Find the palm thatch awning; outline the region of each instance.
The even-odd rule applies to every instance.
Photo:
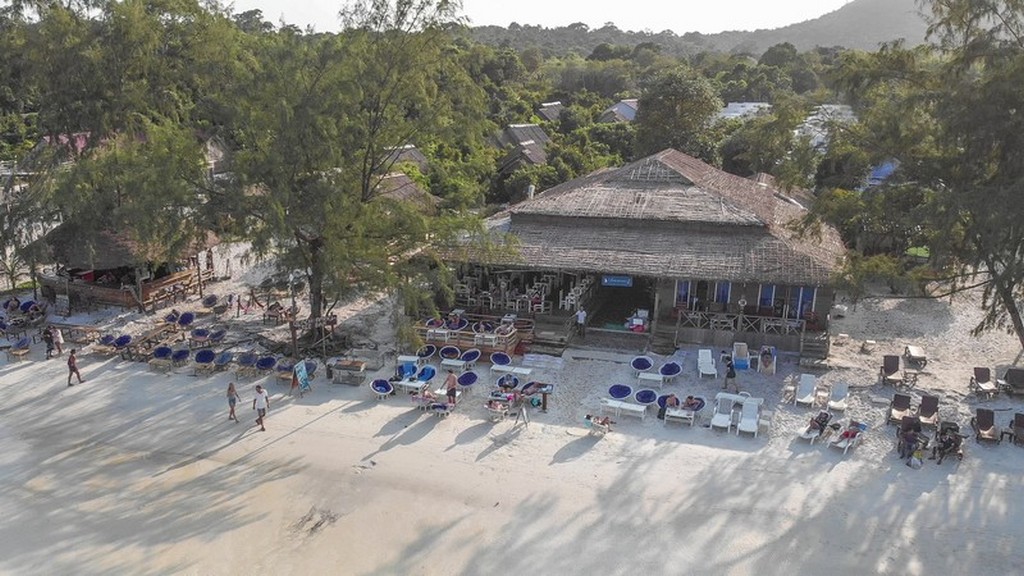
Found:
[[[769,186],[731,175],[675,150],[667,150],[617,169],[600,171],[559,185],[488,220],[492,231],[509,233],[515,240],[494,264],[526,266],[537,269],[611,273],[655,277],[803,285],[825,285],[846,253],[836,230],[824,226],[815,236],[800,236],[789,227],[807,213],[802,206]]]
[[[164,246],[147,246],[131,238],[128,234],[106,230],[92,230],[79,223],[65,222],[28,247],[37,261],[54,261],[70,269],[90,269],[103,270],[136,266],[150,262],[162,262],[183,259],[219,244],[219,238],[211,232],[189,243],[180,250],[171,255]]]

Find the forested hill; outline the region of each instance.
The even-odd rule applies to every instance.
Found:
[[[506,45],[519,49],[536,46],[553,55],[562,55],[573,52],[588,56],[599,44],[633,46],[643,43],[659,44],[665,53],[677,55],[688,55],[703,51],[740,52],[759,54],[773,45],[787,41],[803,52],[818,46],[837,46],[874,51],[881,42],[904,39],[909,47],[924,42],[926,24],[914,0],[854,0],[835,11],[815,19],[773,30],[732,31],[709,35],[692,32],[679,35],[671,31],[651,32],[622,31],[613,25],[592,29],[582,23],[556,28],[514,24],[507,28],[492,26],[475,27],[471,29],[472,37],[479,42],[496,46]]]

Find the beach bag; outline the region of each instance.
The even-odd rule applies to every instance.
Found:
[[[530,401],[531,406],[535,407],[539,407],[541,404],[541,400],[538,398],[531,398]]]
[[[913,469],[920,469],[923,464],[923,452],[920,450],[916,450],[908,460],[907,465]]]

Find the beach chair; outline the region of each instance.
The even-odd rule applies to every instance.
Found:
[[[911,415],[913,411],[911,407],[911,398],[908,394],[896,393],[891,401],[888,416],[888,422],[898,423],[901,422],[903,417]]]
[[[171,360],[171,356],[173,352],[172,348],[168,346],[159,346],[154,349],[148,362],[149,367],[154,370],[163,371],[169,370],[172,364]]]
[[[1020,395],[1024,394],[1024,368],[1008,368],[1003,378],[999,383],[1008,394],[1013,395]]]
[[[395,390],[394,386],[386,379],[375,379],[370,382],[370,389],[375,395],[377,400],[384,400],[389,396],[393,395]]]
[[[218,354],[213,363],[214,371],[218,372],[226,370],[227,368],[234,359],[234,353],[226,351]]]
[[[633,400],[639,405],[648,408],[657,402],[658,395],[653,389],[640,389],[633,396]]]
[[[733,424],[733,409],[737,396],[732,394],[724,393],[717,393],[714,412],[712,416],[710,425],[711,429],[722,428],[729,432]]]
[[[634,372],[634,376],[639,376],[641,372],[646,372],[652,369],[654,365],[654,360],[647,356],[636,356],[631,360],[630,365]]]
[[[114,335],[109,334],[105,334],[92,344],[92,351],[99,354],[107,355],[112,354],[114,349],[113,345],[116,338]]]
[[[416,379],[424,385],[429,384],[433,379],[436,375],[437,371],[433,366],[428,365],[421,368],[417,374]]]
[[[190,312],[185,312],[181,314],[177,320],[177,325],[179,330],[184,331],[188,330],[194,321],[195,317],[194,313]]]
[[[750,368],[750,354],[748,345],[743,342],[734,342],[733,346],[732,359],[734,368],[738,370],[745,370]]]
[[[924,369],[928,362],[927,357],[923,349],[917,346],[911,345],[906,345],[903,356],[908,363],[913,364],[920,370]]]
[[[939,397],[930,395],[923,395],[917,411],[917,415],[923,425],[936,427],[940,420],[939,415]]]
[[[178,320],[180,316],[180,313],[176,311],[172,311],[172,312],[164,316],[163,320],[166,325],[172,325],[176,326]]]
[[[214,346],[222,343],[226,337],[227,331],[224,329],[218,329],[210,332],[208,339],[208,345]]]
[[[472,371],[468,371],[458,376],[457,383],[461,391],[468,394],[479,379],[478,375]]]
[[[278,380],[284,381],[290,384],[294,374],[294,362],[283,359],[278,362],[274,369]]]
[[[764,374],[775,374],[776,370],[777,349],[773,346],[763,345],[759,354],[758,368],[758,372]]]
[[[488,412],[490,419],[495,422],[500,422],[509,416],[510,409],[508,402],[497,399],[489,399],[485,404],[485,408]]]
[[[737,436],[744,432],[747,433],[752,433],[756,439],[759,429],[760,416],[763,399],[757,398],[748,398],[742,401],[739,421],[736,426]]]
[[[817,396],[816,381],[816,376],[809,374],[801,374],[797,388],[793,396],[793,401],[794,405],[803,405],[812,406],[815,404]]]
[[[603,436],[611,430],[610,424],[602,424],[596,421],[593,416],[587,415],[584,419],[584,426],[588,428],[588,435]]]
[[[849,393],[849,384],[841,380],[832,387],[827,405],[828,409],[843,412],[846,410]]]
[[[258,359],[255,364],[255,370],[258,375],[263,376],[270,374],[276,366],[277,362],[277,358],[273,356],[263,356]]]
[[[826,410],[821,410],[814,419],[815,425],[809,424],[799,436],[803,439],[808,440],[812,444],[818,441],[826,441],[830,435],[832,430],[829,426],[832,419],[832,414]]]
[[[256,374],[255,365],[258,360],[258,355],[253,352],[244,352],[237,357],[236,364],[237,364],[235,374],[237,378],[248,377],[254,377]]]
[[[23,337],[12,345],[11,347],[7,349],[7,356],[9,361],[20,361],[25,359],[29,353],[31,344],[31,339],[28,337]]]
[[[194,357],[194,375],[198,375],[203,374],[207,375],[212,373],[214,368],[214,361],[216,357],[216,353],[209,349],[203,349],[198,351],[197,351]]]
[[[676,379],[682,373],[682,366],[678,362],[670,361],[662,365],[658,370],[663,382],[668,383]]]
[[[998,393],[999,388],[996,381],[992,377],[991,370],[987,367],[973,367],[973,375],[969,381],[969,391],[975,394],[980,400],[989,399],[995,397]]]
[[[186,348],[181,348],[173,350],[171,356],[171,360],[172,366],[177,367],[181,367],[186,365],[189,359],[190,355],[190,351]]]
[[[211,310],[217,306],[220,300],[218,296],[214,294],[209,294],[202,299],[201,303],[204,308]]]
[[[123,334],[116,338],[112,345],[114,353],[119,354],[125,359],[130,359],[131,349],[133,342],[133,337],[127,334]]]
[[[203,328],[196,328],[191,331],[189,337],[189,346],[194,348],[208,345],[210,338],[210,330]]]
[[[714,378],[718,376],[717,370],[711,349],[700,349],[698,352],[698,357],[697,364],[699,377],[709,376]]]
[[[608,390],[608,394],[611,399],[621,401],[627,399],[634,394],[631,386],[621,384],[617,384],[611,386]]]
[[[898,387],[904,383],[902,374],[900,372],[900,358],[896,355],[885,355],[883,358],[883,363],[880,369],[880,382],[883,384],[889,384]]]
[[[995,423],[995,418],[994,413],[991,409],[981,408],[976,408],[976,416],[970,421],[975,432],[976,442],[989,441],[1000,442],[1000,433],[998,428]]]
[[[514,369],[512,365],[512,358],[507,353],[501,352],[495,352],[490,355],[491,366],[490,371],[493,372],[506,373],[510,372]]]
[[[851,449],[857,446],[862,438],[864,433],[867,429],[867,425],[856,421],[851,420],[848,428],[829,444],[832,447],[842,450],[844,455]]]
[[[441,359],[441,365],[445,367],[445,361],[457,361],[460,357],[462,353],[458,347],[451,345],[447,345],[440,348],[438,354]]]
[[[1024,414],[1020,413],[1015,413],[1010,427],[1013,432],[1013,442],[1017,445],[1024,445]]]

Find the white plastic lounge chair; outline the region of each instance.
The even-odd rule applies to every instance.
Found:
[[[748,398],[742,402],[740,419],[736,427],[738,437],[741,432],[752,433],[755,438],[757,437],[759,428],[760,413],[760,409],[763,399],[757,398]]]
[[[867,427],[865,424],[854,421],[850,421],[850,425],[844,433],[839,435],[836,439],[832,441],[829,445],[835,448],[843,450],[844,455],[852,448],[854,448],[860,441]],[[853,430],[853,437],[845,433]]]
[[[712,349],[700,349],[698,353],[697,368],[698,366],[699,377],[709,376],[714,378],[718,376],[718,373],[712,353]]]
[[[798,386],[793,399],[795,405],[804,405],[811,406],[815,403],[816,395],[816,377],[810,374],[801,374]]]
[[[732,360],[735,369],[740,370],[750,369],[750,356],[748,344],[741,342],[734,342],[733,347]]]
[[[830,410],[841,411],[845,411],[846,410],[849,391],[848,383],[840,381],[833,386],[827,406]]]
[[[498,422],[503,420],[509,415],[509,407],[507,402],[492,402],[494,403],[488,402],[485,406],[492,421]]]
[[[825,441],[830,435],[832,430],[829,426],[833,416],[828,412],[823,410],[813,419],[819,424],[820,428],[813,428],[809,423],[800,435],[800,438],[807,440],[812,444],[818,441]]]
[[[584,424],[588,429],[590,435],[603,436],[611,430],[610,425],[601,424],[597,422],[592,418],[584,418]]]
[[[731,431],[733,415],[733,407],[738,397],[736,395],[725,393],[720,393],[716,395],[716,401],[715,410],[710,425],[711,429],[722,428],[728,432]]]

